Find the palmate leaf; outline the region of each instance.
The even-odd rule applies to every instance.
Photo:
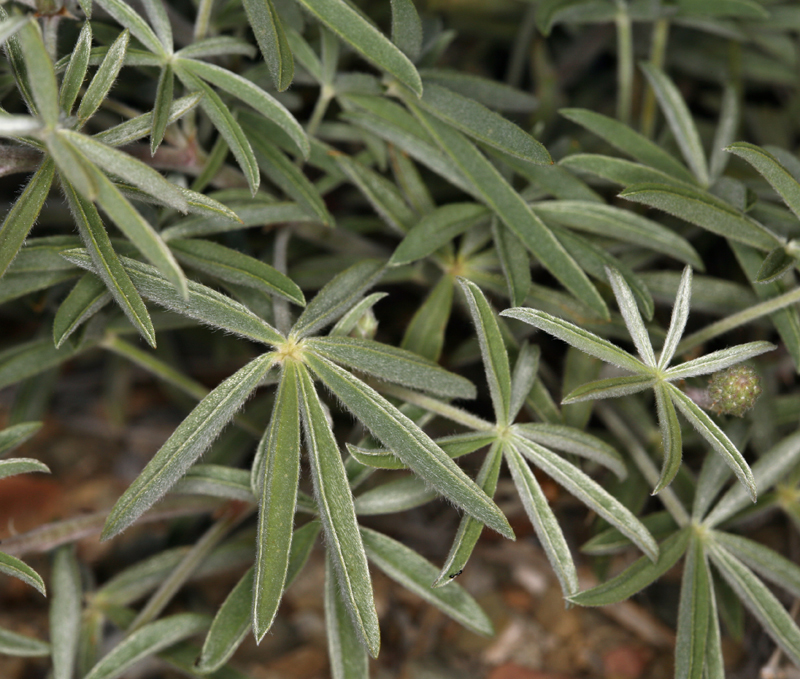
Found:
[[[300,459],[300,428],[299,409],[300,405],[298,369],[294,361],[285,361],[269,427],[262,438],[253,468],[253,489],[259,499],[259,510],[252,618],[256,641],[260,642],[273,623],[284,589],[288,565],[297,494]]]
[[[686,266],[683,272],[676,295],[669,327],[658,361],[658,370],[664,370],[670,364],[684,331],[689,314],[691,297],[692,277],[692,267]]]
[[[495,212],[507,228],[511,229],[540,262],[573,294],[603,317],[608,315],[607,307],[583,271],[550,231],[535,215],[519,194],[515,191],[488,160],[458,131],[422,110],[407,97],[406,104],[412,111],[447,156],[455,163],[482,201]]]
[[[671,381],[707,374],[723,370],[728,367],[762,354],[777,349],[775,345],[769,342],[758,341],[744,344],[714,352],[673,367],[666,371],[665,378]]]
[[[309,352],[305,356],[305,362],[356,417],[363,422],[373,435],[396,454],[406,465],[440,492],[468,513],[506,537],[513,537],[512,532],[505,517],[497,507],[421,429],[370,387],[326,359]]]
[[[610,283],[627,328],[642,360],[646,365],[652,368],[656,366],[655,357],[650,339],[630,289],[618,271],[607,267],[606,274]]]
[[[344,466],[337,444],[310,376],[305,367],[300,366],[298,391],[301,397],[301,408],[306,445],[319,515],[326,539],[326,550],[336,573],[341,595],[359,638],[373,657],[377,657],[380,645],[380,631],[367,562]]]
[[[631,395],[653,387],[659,382],[656,378],[647,374],[632,375],[616,377],[593,381],[576,388],[567,394],[561,401],[562,405],[569,405],[577,403]]]
[[[110,513],[103,530],[102,539],[110,539],[124,530],[168,491],[213,441],[232,418],[272,366],[275,356],[270,353],[253,360],[210,392],[178,427],[133,483],[119,499]]]

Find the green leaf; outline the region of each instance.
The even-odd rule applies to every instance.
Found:
[[[145,20],[124,0],[97,0],[98,4],[123,26],[149,50],[163,59],[169,56],[161,42]]]
[[[543,35],[548,36],[550,33],[553,25],[558,22],[559,16],[562,13],[580,5],[589,4],[590,0],[544,0],[537,5],[535,17],[536,26]]]
[[[493,79],[483,77],[470,73],[447,69],[431,68],[419,69],[424,81],[432,81],[463,96],[473,99],[484,105],[497,110],[519,113],[530,113],[535,110],[538,104],[537,100],[533,95]]]
[[[95,271],[131,323],[152,347],[156,346],[155,330],[146,307],[134,285],[131,281],[112,245],[99,214],[93,204],[82,198],[68,182],[62,182],[69,206],[92,260]],[[62,344],[57,341],[55,346]]]
[[[622,315],[626,326],[642,361],[651,368],[655,368],[656,364],[655,356],[649,336],[630,288],[618,270],[606,267],[606,274],[610,283]]]
[[[180,59],[179,64],[179,72],[187,72],[212,84],[250,106],[263,116],[277,125],[291,138],[306,159],[310,152],[309,141],[305,131],[294,117],[283,104],[249,80],[228,70],[210,63],[193,60]]]
[[[496,437],[493,432],[466,432],[468,433],[454,435],[436,439],[435,443],[448,455],[453,458],[469,454],[492,443]],[[407,469],[406,465],[392,452],[382,449],[368,449],[346,444],[348,450],[355,459],[366,466],[381,469]]]
[[[569,405],[582,402],[632,395],[653,387],[657,384],[657,378],[647,374],[615,377],[589,382],[573,390],[562,399],[562,405]]]
[[[275,329],[237,302],[203,285],[189,281],[189,296],[185,301],[171,283],[153,267],[122,256],[121,260],[126,271],[139,292],[145,297],[168,309],[216,328],[220,328],[266,344],[275,345],[282,343],[284,339]],[[61,253],[66,259],[85,269],[93,271],[93,266],[89,257],[83,250],[68,250]]]
[[[608,312],[604,302],[584,273],[547,227],[535,215],[524,200],[508,183],[490,162],[467,140],[457,131],[420,110],[410,101],[405,102],[434,137],[444,153],[454,161],[485,204],[493,210],[544,266],[573,294],[605,318]]]
[[[425,482],[414,476],[408,476],[373,487],[356,497],[354,503],[356,513],[361,516],[391,514],[409,510],[430,502],[437,497],[437,493],[426,486]]]
[[[674,533],[661,544],[657,561],[653,562],[646,557],[641,557],[616,577],[593,588],[568,597],[570,602],[583,606],[605,606],[623,601],[653,583],[674,566],[689,546],[690,531],[687,527]]]
[[[144,137],[151,133],[153,125],[153,112],[148,112],[125,121],[117,125],[101,131],[94,135],[94,139],[110,146],[122,146]],[[187,96],[176,99],[170,104],[168,123],[173,123],[198,105],[203,96],[201,92],[195,92]]]
[[[655,394],[659,424],[661,430],[663,459],[660,477],[652,493],[657,494],[671,483],[680,468],[682,457],[682,436],[681,429],[674,406],[667,388],[663,383],[659,382],[655,386],[654,390]]]
[[[728,146],[725,150],[742,158],[754,167],[770,184],[796,216],[800,217],[800,184],[782,164],[770,153],[756,145],[745,142],[736,142]]]
[[[756,275],[755,282],[762,284],[772,282],[780,278],[790,269],[794,266],[796,262],[795,258],[788,254],[784,247],[777,247],[770,252],[764,260]]]
[[[10,576],[14,577],[31,586],[42,594],[46,596],[45,585],[43,580],[35,571],[22,561],[10,555],[0,552],[0,571]],[[27,462],[31,463],[31,468],[16,473],[24,473],[27,471],[49,471],[46,466],[41,463],[37,463],[37,467],[33,467],[34,460],[10,460],[8,461],[0,462],[0,478],[4,478],[11,475],[3,472],[7,471],[6,467],[11,463],[16,463]]]
[[[185,475],[173,488],[171,492],[204,495],[244,501],[252,504],[256,502],[251,486],[251,473],[246,470],[233,468],[221,465],[199,463],[192,466]]]
[[[781,244],[778,238],[755,220],[743,214],[725,202],[706,192],[682,187],[647,183],[631,185],[618,195],[622,198],[653,207],[697,225],[718,235],[749,245],[758,249],[769,251]]]
[[[644,183],[653,183],[671,185],[682,187],[687,184],[661,171],[645,165],[624,159],[600,154],[586,153],[575,153],[565,157],[559,162],[559,166],[580,175],[587,174],[592,174],[610,182],[619,184],[625,187],[635,184]]]
[[[72,679],[78,649],[83,591],[79,567],[72,544],[59,548],[55,555],[51,580],[52,594],[50,608],[50,626],[53,673],[54,679]]]
[[[21,49],[28,77],[28,82],[35,105],[36,111],[48,128],[55,128],[58,123],[59,113],[58,92],[53,63],[48,54],[42,39],[42,35],[37,22],[33,21],[28,21],[18,29],[16,38]]]
[[[455,537],[449,553],[432,587],[441,587],[448,584],[463,571],[483,530],[483,524],[468,515],[462,517]],[[503,446],[500,442],[494,441],[484,460],[477,477],[476,482],[489,497],[493,496],[496,490],[500,470],[503,457]]]
[[[157,86],[153,112],[150,149],[153,156],[162,142],[170,118],[171,108],[173,102],[174,80],[174,73],[172,65],[167,62],[161,70]],[[129,179],[126,173],[125,178]],[[151,0],[155,2],[161,0]]]
[[[546,448],[519,436],[514,436],[514,445],[521,453],[582,502],[627,536],[653,561],[657,560],[659,552],[658,545],[644,526],[624,505],[581,470]]]
[[[373,596],[371,579],[344,466],[334,435],[326,417],[326,412],[317,394],[310,376],[305,368],[300,367],[299,388],[307,452],[310,464],[315,496],[325,536],[326,550],[335,570],[342,598],[358,635],[373,657],[377,657],[380,645],[380,634],[378,618]]]
[[[171,23],[164,4],[163,0],[142,0],[145,11],[154,29],[157,36],[167,53],[172,53],[173,49],[173,39]]]
[[[800,460],[800,431],[797,431],[780,441],[754,463],[752,472],[759,492],[764,493],[776,483],[782,480]],[[750,504],[749,494],[743,486],[733,485],[717,503],[705,519],[704,524],[713,527],[718,525],[746,507]]]
[[[501,267],[505,278],[511,303],[515,305],[523,304],[531,287],[531,271],[529,255],[521,241],[507,228],[498,224],[497,219],[492,219],[492,233],[496,252],[500,260]]]
[[[107,96],[119,73],[124,63],[129,40],[129,32],[125,29],[108,49],[106,55],[97,70],[84,95],[78,108],[77,115],[78,120],[81,125],[95,113]]]
[[[658,361],[658,370],[665,370],[671,362],[684,331],[690,310],[692,289],[692,270],[690,266],[686,266],[683,271],[673,307],[669,328]]]
[[[612,527],[602,531],[581,546],[581,552],[594,556],[600,556],[616,554],[630,547],[632,543],[629,539],[621,534],[617,529]],[[668,511],[660,511],[642,517],[641,522],[656,539],[666,538],[676,532],[678,527],[674,519]]]
[[[53,340],[55,345],[58,349],[68,337],[82,324],[96,313],[113,298],[102,280],[93,274],[86,273],[78,281],[60,305],[56,313],[53,323]]]
[[[762,5],[752,0],[678,0],[678,6],[682,14],[718,17],[733,17],[761,20],[769,18],[770,14]]]
[[[244,0],[243,4],[248,17],[248,22],[253,29],[256,40],[277,90],[282,91],[286,90],[291,83],[294,75],[294,60],[280,18],[271,0]]]
[[[35,435],[42,428],[42,422],[33,421],[20,423],[7,427],[0,431],[0,455],[3,455],[17,447]]]
[[[310,350],[345,366],[388,381],[442,396],[470,399],[475,398],[476,392],[474,385],[464,378],[443,369],[435,363],[410,352],[370,340],[346,337],[311,338],[303,345]]]
[[[18,15],[10,17],[4,16],[0,22],[0,44],[4,43],[16,34],[30,19],[30,15]]]
[[[542,165],[550,165],[554,162],[544,146],[515,124],[473,100],[433,83],[429,83],[425,88],[420,105],[439,119],[479,142],[497,149],[522,161]]]
[[[175,73],[188,89],[201,92],[203,96],[199,104],[228,145],[246,177],[252,194],[255,195],[260,183],[257,162],[252,149],[242,129],[229,109],[220,98],[205,82],[188,70],[183,68],[182,62],[190,60],[179,60],[179,67],[175,69]]]
[[[188,211],[188,205],[183,193],[176,185],[170,182],[158,172],[130,155],[97,141],[91,137],[64,129],[60,134],[62,138],[80,151],[87,158],[108,173],[122,177],[129,183],[173,208],[184,213]],[[105,200],[102,186],[98,201],[102,206]]]
[[[369,313],[374,305],[379,301],[388,296],[388,293],[372,293],[359,302],[341,317],[330,331],[330,336],[347,336],[355,329],[358,323],[365,314]]]
[[[703,410],[673,384],[669,383],[666,387],[672,400],[684,416],[695,428],[702,437],[721,455],[748,492],[753,502],[757,500],[757,490],[753,473],[742,455],[728,438]]]
[[[85,21],[75,45],[62,80],[59,97],[60,108],[69,116],[84,80],[89,62],[92,39],[91,22]]]
[[[357,11],[342,0],[296,0],[304,9],[378,68],[393,76],[419,96],[422,96],[422,82],[416,69],[409,59]]]
[[[452,276],[443,275],[429,293],[408,324],[401,344],[402,348],[413,352],[433,361],[438,361],[443,347],[445,330],[451,314],[454,289],[454,280]]]
[[[410,468],[439,492],[470,514],[507,538],[513,535],[503,514],[496,506],[421,429],[370,387],[326,359],[310,353],[304,356],[307,364],[356,417],[364,423],[374,436],[390,449]]]
[[[459,279],[459,283],[467,301],[479,341],[485,371],[490,391],[496,421],[501,427],[509,424],[511,393],[511,377],[508,357],[498,323],[488,302],[478,286],[465,279]]]
[[[500,313],[501,316],[512,318],[529,324],[554,336],[584,352],[617,366],[635,373],[645,373],[647,367],[637,359],[613,344],[575,325],[544,312],[526,308],[517,307],[512,309],[508,309]]]
[[[720,108],[719,120],[715,131],[710,162],[711,183],[720,178],[726,167],[730,156],[725,152],[728,145],[732,143],[738,134],[741,120],[741,88],[734,82],[725,83]]]
[[[487,636],[494,633],[491,622],[474,599],[457,582],[443,588],[431,588],[430,583],[438,576],[436,567],[411,549],[387,536],[362,526],[360,530],[369,560],[396,582],[436,607],[447,615],[474,632]]]
[[[656,96],[666,119],[686,161],[700,184],[707,187],[709,183],[708,167],[705,155],[696,126],[683,98],[675,85],[662,71],[652,64],[647,62],[642,62],[640,66]]]
[[[255,116],[243,116],[243,126],[254,148],[259,165],[268,178],[299,204],[304,207],[310,216],[317,218],[323,225],[332,226],[334,221],[317,189],[306,177],[269,138],[268,132],[263,125],[256,124]]]
[[[693,539],[690,543],[684,566],[679,604],[675,654],[675,677],[681,679],[703,679],[707,645],[712,593],[710,583],[710,572],[702,546],[698,539]]]
[[[367,289],[376,283],[383,273],[383,263],[376,260],[364,259],[336,276],[322,288],[306,307],[294,325],[291,333],[294,337],[301,338],[315,333],[336,320],[353,306]]]
[[[739,345],[707,354],[701,357],[670,368],[665,374],[665,379],[672,381],[715,372],[762,354],[776,349],[777,347],[769,342],[759,341]]]
[[[19,657],[41,657],[50,655],[51,650],[50,645],[45,642],[1,628],[0,629],[0,654]]]
[[[396,185],[365,165],[339,152],[333,152],[333,156],[339,168],[362,193],[367,199],[375,211],[387,224],[400,233],[406,233],[417,220],[415,215],[406,202],[404,197]]]
[[[39,472],[50,473],[49,468],[43,463],[35,459],[29,458],[12,458],[14,459],[0,461],[0,479],[16,475],[34,472]],[[0,559],[4,555],[0,551]]]
[[[768,580],[795,596],[800,596],[800,566],[764,545],[744,537],[730,533],[715,530],[712,534],[714,540],[746,565]]]
[[[5,273],[22,246],[31,228],[35,222],[49,193],[54,174],[54,165],[52,160],[46,159],[31,179],[19,197],[14,203],[0,227],[0,277]]]
[[[619,150],[645,165],[659,170],[679,180],[690,183],[696,182],[693,175],[676,159],[670,154],[642,135],[623,123],[601,114],[584,109],[560,109],[559,114],[592,132]]]
[[[209,616],[190,613],[183,613],[169,616],[143,626],[131,634],[116,646],[94,666],[84,679],[115,679],[125,674],[128,669],[140,660],[155,654],[183,640],[201,633],[207,629],[211,621]]]
[[[702,260],[690,243],[672,230],[632,212],[613,206],[588,201],[568,200],[538,202],[530,205],[534,212],[546,222],[552,220],[568,227],[598,236],[615,238],[621,241],[634,244],[662,254],[667,254],[702,270],[704,268]]]
[[[224,381],[204,398],[177,428],[136,479],[115,504],[106,522],[101,538],[105,540],[115,536],[129,526],[167,492],[215,439],[254,390],[274,363],[274,354],[268,353],[252,361]]]
[[[222,56],[237,55],[252,58],[257,54],[259,50],[242,38],[220,35],[193,41],[176,52],[175,56],[180,58],[195,59]]]
[[[389,262],[389,266],[398,266],[410,263],[434,253],[439,249],[486,217],[488,213],[486,207],[473,203],[449,203],[435,209],[432,213],[423,217],[406,235],[393,254]]]
[[[257,549],[252,606],[252,619],[256,641],[260,642],[272,625],[284,590],[290,551],[299,477],[300,453],[299,386],[297,363],[284,360],[283,373],[274,404],[269,426],[262,438],[253,468],[253,487],[260,490]]]
[[[328,654],[332,679],[369,679],[369,659],[366,649],[361,643],[348,611],[348,608],[336,579],[335,567],[332,559],[327,557],[326,563],[324,595],[325,623],[328,641]]]
[[[273,267],[259,260],[208,240],[194,239],[175,239],[170,241],[170,247],[175,253],[176,257],[186,265],[203,272],[217,279],[261,290],[269,294],[276,294],[300,306],[305,306],[305,299],[301,290],[293,281]]]
[[[54,368],[73,357],[79,350],[72,347],[55,348],[51,339],[45,338],[16,345],[0,353],[0,388],[7,386],[39,374],[49,369]]]
[[[524,508],[534,527],[537,536],[558,579],[565,597],[574,594],[578,591],[578,576],[572,556],[561,528],[535,476],[515,445],[509,444],[504,446],[505,458]]]
[[[711,541],[710,546],[710,556],[722,575],[745,605],[758,620],[764,629],[795,665],[800,665],[800,629],[781,604],[761,581],[743,564],[725,549]]]
[[[511,394],[509,416],[509,421],[513,423],[530,393],[537,378],[540,355],[540,348],[525,341],[521,344],[511,379]]]
[[[422,49],[423,33],[422,23],[412,0],[391,0],[392,22],[392,41],[410,60],[415,61],[419,58]]]
[[[594,461],[612,471],[622,480],[627,477],[627,470],[622,457],[613,447],[596,437],[569,426],[546,423],[525,423],[514,425],[513,430],[525,438],[546,447],[553,448]]]

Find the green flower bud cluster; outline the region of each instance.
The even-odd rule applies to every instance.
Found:
[[[710,409],[717,414],[735,415],[741,417],[754,406],[756,401],[762,392],[760,378],[754,369],[745,365],[737,365],[714,374],[709,382],[708,393],[710,401]]]

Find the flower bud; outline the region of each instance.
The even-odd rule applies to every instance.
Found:
[[[717,414],[735,415],[741,417],[754,406],[756,401],[762,392],[760,378],[754,369],[745,365],[738,365],[714,374],[709,383],[708,393],[710,401],[710,409]]]

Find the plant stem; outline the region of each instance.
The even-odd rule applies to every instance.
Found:
[[[327,110],[327,108],[334,95],[334,91],[331,86],[326,84],[321,87],[320,93],[316,103],[307,127],[307,134],[311,136],[315,135],[322,120]]]
[[[229,532],[246,517],[253,513],[256,507],[248,506],[243,503],[231,502],[225,515],[211,526],[190,550],[179,564],[162,583],[160,587],[153,594],[126,631],[128,635],[155,619],[164,609],[178,591],[191,576],[201,563]]]
[[[626,0],[617,0],[617,13],[615,18],[617,34],[617,81],[618,88],[617,111],[617,119],[626,124],[630,122],[631,114],[633,79],[633,57],[632,26]]]
[[[287,256],[288,244],[291,237],[292,233],[290,228],[283,228],[276,234],[274,246],[273,265],[280,273],[286,274],[287,270]],[[275,296],[273,299],[273,309],[277,330],[286,336],[291,328],[291,316],[288,301],[280,297]]]
[[[417,406],[474,430],[487,432],[496,430],[495,425],[464,410],[411,390],[384,383],[374,385],[378,390]]]
[[[654,23],[652,34],[650,60],[651,65],[659,69],[663,68],[664,61],[668,38],[670,24],[668,18],[660,18]],[[641,125],[642,134],[648,138],[652,138],[654,131],[657,113],[655,92],[648,83],[642,104]]]
[[[597,403],[595,407],[597,413],[611,432],[622,442],[639,470],[651,486],[655,487],[658,482],[660,475],[658,470],[646,450],[620,417],[609,405]],[[677,496],[671,488],[667,487],[661,490],[657,496],[680,527],[688,525],[691,521],[689,514]]]
[[[701,330],[685,337],[679,344],[676,351],[677,354],[684,353],[735,328],[784,308],[800,302],[800,288],[796,288],[776,297],[769,299],[707,326]]]
[[[531,43],[536,29],[535,19],[536,13],[536,5],[531,3],[526,10],[514,41],[507,71],[505,79],[506,83],[514,87],[519,87],[523,78],[525,66],[529,60]]]
[[[200,40],[206,37],[209,29],[211,13],[213,8],[214,0],[200,0],[197,11],[196,21],[194,27],[194,41]]]

